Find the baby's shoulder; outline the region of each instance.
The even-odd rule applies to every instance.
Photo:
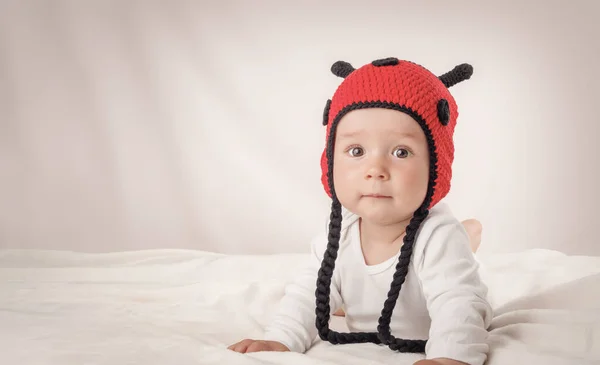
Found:
[[[447,204],[440,202],[430,210],[429,214],[419,227],[413,249],[414,258],[416,262],[429,252],[450,249],[454,246],[456,246],[462,249],[462,246],[469,247],[469,239],[465,228],[453,213]]]
[[[420,231],[432,230],[438,228],[442,226],[455,225],[459,225],[461,224],[457,217],[456,217],[448,204],[443,202],[441,202],[431,208],[428,215],[423,222],[420,227]]]
[[[340,233],[338,255],[339,256],[343,255],[352,242],[353,236],[351,233],[352,229],[356,228],[355,224],[359,224],[358,219],[360,218],[353,213],[346,210],[347,209],[342,209],[342,219]],[[321,260],[330,240],[330,231],[331,217],[326,217],[324,224],[323,229],[318,231],[316,235],[313,236],[311,246],[313,253]]]

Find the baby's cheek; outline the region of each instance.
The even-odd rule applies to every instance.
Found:
[[[420,164],[414,163],[416,164],[407,164],[398,174],[399,178],[402,182],[402,186],[408,192],[412,194],[423,195],[426,193],[428,182],[428,178],[429,174],[426,166]]]
[[[361,184],[360,180],[362,176],[356,168],[351,168],[341,163],[337,166],[334,166],[334,184],[336,195],[341,204],[347,208],[349,208],[356,204],[357,192]]]
[[[354,184],[355,179],[354,175],[352,171],[344,170],[334,174],[334,183],[336,192],[341,193],[345,193],[356,188],[355,183]]]
[[[354,164],[349,159],[339,158],[334,160],[334,166],[333,170],[334,174],[334,183],[337,189],[338,180],[340,183],[347,183],[355,179],[360,170],[355,162]]]

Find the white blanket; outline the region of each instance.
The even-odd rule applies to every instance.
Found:
[[[422,355],[395,353],[385,347],[371,344],[341,345],[335,346],[318,341],[307,354],[285,353],[267,353],[239,354],[226,350],[228,345],[244,338],[259,338],[283,293],[284,284],[307,259],[306,255],[232,256],[185,250],[153,250],[127,253],[91,254],[50,251],[0,251],[0,364],[34,365],[39,364],[145,364],[259,364],[320,365],[385,364],[410,365]],[[570,257],[554,251],[533,250],[518,254],[502,254],[481,258],[483,276],[490,288],[490,297],[497,314],[491,328],[489,365],[541,364],[545,365],[600,364],[600,257]],[[334,316],[333,328],[344,330],[343,319]]]

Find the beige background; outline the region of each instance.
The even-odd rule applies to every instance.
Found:
[[[478,217],[484,224],[483,250],[490,252],[545,247],[571,253],[600,255],[597,225],[600,120],[598,116],[600,35],[595,2],[533,1],[393,1],[295,2],[273,1],[89,1],[1,1],[0,9],[0,248],[66,249],[92,252],[157,248],[189,248],[231,253],[306,252],[310,237],[322,228],[330,209],[320,183],[319,157],[325,140],[321,117],[324,104],[340,81],[328,69],[339,58],[359,66],[374,59],[392,56],[413,60],[440,74],[465,61],[474,65],[474,78],[453,90],[461,112],[455,138],[457,151],[452,189],[447,200],[459,218]]]

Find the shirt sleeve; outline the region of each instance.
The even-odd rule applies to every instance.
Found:
[[[429,338],[426,348],[426,359],[447,358],[473,365],[482,365],[486,361],[489,350],[487,329],[492,319],[492,309],[487,300],[487,287],[480,278],[478,271],[479,266],[470,248],[468,235],[460,223],[460,222],[445,223],[433,229],[424,246],[418,270],[418,274],[431,319]]]
[[[311,242],[310,262],[301,270],[296,278],[286,286],[279,308],[272,321],[265,331],[264,339],[279,342],[287,346],[291,351],[303,353],[310,348],[318,333],[315,322],[316,318],[315,310],[316,306],[316,284],[322,258],[327,245],[327,235],[320,235]],[[331,282],[330,295],[330,302],[331,314],[340,307],[342,302],[339,287],[339,279],[336,274],[337,270],[334,270],[334,275]]]

